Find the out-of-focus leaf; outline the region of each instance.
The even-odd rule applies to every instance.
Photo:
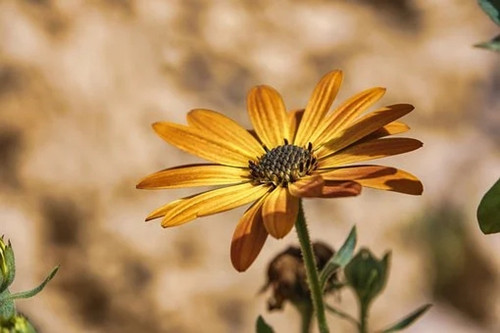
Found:
[[[0,293],[0,318],[4,320],[8,320],[14,316],[16,312],[14,303],[12,299],[10,299],[10,293],[8,289],[7,289]]]
[[[35,288],[32,289],[28,291],[11,294],[9,297],[10,300],[21,298],[28,298],[33,296],[39,293],[46,285],[56,274],[60,266],[56,266],[41,284]]]
[[[500,52],[500,34],[490,41],[481,43],[474,45],[476,47],[488,49],[493,51]]]
[[[262,316],[260,314],[256,322],[256,333],[274,333],[274,331],[272,327],[266,323]]]
[[[339,268],[343,267],[349,263],[352,258],[357,239],[356,227],[353,226],[347,238],[342,246],[332,257],[327,263],[324,267],[320,274],[320,283],[323,290],[326,284],[326,283],[333,273]]]
[[[428,310],[432,305],[431,304],[427,304],[422,306],[416,310],[388,328],[380,332],[383,333],[388,333],[393,332],[400,331],[404,329],[410,325]]]
[[[488,190],[482,199],[479,205],[477,213],[477,217],[479,222],[480,229],[484,234],[488,234],[500,232],[500,178],[493,186],[490,190]]]
[[[480,5],[483,10],[496,24],[500,26],[500,0],[478,0],[479,5]]]
[[[326,310],[340,317],[349,321],[355,325],[355,326],[359,327],[359,322],[358,324],[357,320],[347,313],[328,304],[325,304],[325,306]]]

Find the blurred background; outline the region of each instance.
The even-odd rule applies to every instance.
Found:
[[[392,267],[386,291],[374,302],[370,319],[372,329],[380,329],[425,303],[434,303],[434,307],[407,332],[500,332],[500,236],[482,236],[474,214],[481,197],[499,176],[500,166],[500,55],[471,46],[491,38],[497,29],[474,1],[442,0],[271,1],[137,0],[0,0],[0,233],[11,239],[17,256],[18,274],[12,291],[29,289],[39,283],[54,265],[62,265],[58,275],[38,297],[18,302],[18,310],[28,315],[41,332],[253,332],[256,317],[261,313],[278,332],[298,331],[299,318],[292,307],[286,306],[283,313],[266,313],[266,295],[257,292],[265,282],[265,271],[272,257],[297,241],[293,232],[281,242],[270,238],[253,266],[246,273],[237,273],[230,264],[229,249],[232,232],[244,208],[200,219],[177,228],[162,229],[157,222],[143,223],[148,212],[172,199],[198,192],[194,190],[137,191],[134,184],[145,175],[170,166],[200,161],[164,143],[149,126],[160,119],[184,123],[187,110],[200,107],[218,110],[250,128],[245,105],[246,91],[255,84],[267,83],[280,90],[289,109],[303,107],[320,77],[329,70],[343,68],[345,77],[339,101],[372,85],[389,88],[379,106],[400,102],[415,104],[416,110],[403,120],[413,128],[409,135],[425,143],[421,150],[381,162],[411,171],[422,179],[426,190],[421,198],[368,189],[358,198],[305,201],[312,237],[339,248],[354,223],[358,226],[358,245],[370,247],[378,257],[392,249]],[[330,298],[329,302],[355,315],[357,311],[353,295],[347,291]],[[354,331],[349,324],[331,316],[331,326],[342,332]]]

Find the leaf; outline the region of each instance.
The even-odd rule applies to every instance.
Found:
[[[490,41],[481,43],[474,45],[476,47],[487,49],[498,52],[500,52],[500,35],[498,35]]]
[[[480,5],[483,10],[496,24],[500,26],[500,0],[478,0],[479,5]]]
[[[387,333],[399,331],[404,329],[409,326],[422,315],[433,305],[431,304],[427,304],[422,306],[396,323],[397,324],[394,324],[390,327],[380,332],[383,333]]]
[[[0,293],[0,319],[7,320],[8,320],[13,317],[16,313],[15,307],[14,303],[12,299],[10,299],[10,293],[8,289],[7,289]]]
[[[261,315],[258,316],[256,323],[256,333],[274,333],[274,331],[272,327],[266,323]]]
[[[325,304],[325,308],[330,312],[340,317],[349,321],[355,325],[355,326],[359,327],[359,322],[358,324],[357,320],[347,313],[343,312],[343,311],[336,308],[328,304]]]
[[[500,178],[493,186],[490,190],[488,190],[482,199],[479,205],[477,213],[477,217],[481,231],[485,234],[488,234],[500,232]]]
[[[33,296],[39,293],[46,285],[56,274],[60,266],[56,266],[41,284],[35,288],[32,289],[28,291],[16,293],[9,296],[8,295],[8,299],[12,300],[22,298],[28,298]]]
[[[349,263],[352,258],[357,239],[356,227],[353,226],[347,238],[342,246],[332,257],[326,264],[320,274],[320,285],[323,290],[326,284],[326,283],[333,273],[339,268],[343,267]]]

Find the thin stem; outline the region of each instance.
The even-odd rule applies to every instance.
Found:
[[[312,303],[308,302],[304,302],[296,306],[299,311],[301,316],[301,333],[310,333],[311,324],[312,320],[313,312],[313,308]]]
[[[359,333],[367,333],[368,329],[367,325],[368,305],[368,304],[360,302],[360,316],[359,321],[360,319],[359,329]]]
[[[320,333],[328,333],[329,331],[326,319],[325,308],[323,300],[322,292],[319,281],[319,276],[314,255],[311,241],[309,235],[302,205],[302,200],[299,203],[299,210],[295,224],[296,230],[300,244],[307,275],[307,280],[311,293],[311,297],[315,314],[317,319]]]

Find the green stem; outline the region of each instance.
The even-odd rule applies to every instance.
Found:
[[[329,330],[326,319],[325,308],[323,300],[322,292],[319,281],[319,276],[314,255],[311,241],[309,235],[302,205],[302,200],[299,203],[299,210],[295,224],[296,230],[300,244],[307,275],[307,280],[311,293],[311,297],[315,314],[318,322],[319,332],[322,333],[328,333]]]
[[[359,333],[366,333],[368,332],[367,321],[368,310],[368,306],[365,302],[364,304],[360,304],[360,316]]]

